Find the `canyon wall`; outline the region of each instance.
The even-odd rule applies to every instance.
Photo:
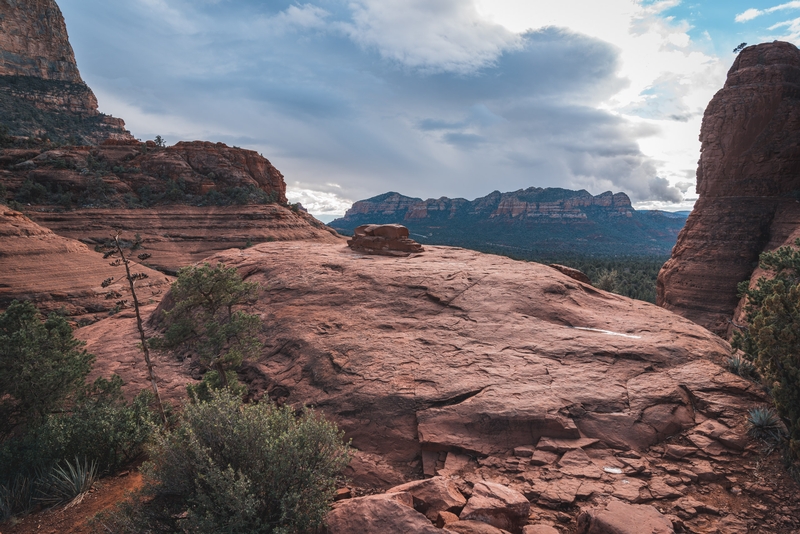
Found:
[[[125,129],[123,121],[100,113],[95,95],[82,79],[69,41],[65,21],[55,0],[0,0],[0,125],[7,130],[6,135],[29,137],[46,137],[56,141],[69,141],[76,143],[96,144],[106,139],[133,139]],[[10,140],[4,139],[4,145]]]
[[[697,191],[700,197],[679,236],[671,258],[663,267],[658,278],[658,304],[690,319],[721,335],[729,335],[730,321],[739,302],[737,284],[751,277],[762,251],[784,244],[797,227],[791,222],[800,220],[800,52],[793,44],[778,41],[745,48],[735,60],[724,86],[713,98],[706,109],[700,133],[701,155],[697,172]]]

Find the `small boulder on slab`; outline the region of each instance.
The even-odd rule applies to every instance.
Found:
[[[519,526],[526,521],[530,510],[530,503],[522,494],[505,486],[490,482],[485,481],[474,484],[473,493],[460,515],[461,520],[475,520],[487,523],[497,528],[509,530],[517,530]]]
[[[366,534],[405,534],[411,532],[425,534],[441,534],[441,530],[435,528],[426,517],[412,508],[413,500],[411,494],[404,492],[396,492],[344,500],[334,504],[333,510],[327,514],[327,534],[349,534],[353,533]]]
[[[671,521],[652,506],[648,505],[631,505],[618,500],[612,500],[604,507],[593,508],[582,511],[578,518],[578,534],[673,534],[674,532]]]
[[[413,253],[423,252],[423,246],[409,238],[409,232],[407,228],[398,224],[368,224],[357,227],[352,238],[347,241],[349,247],[355,251],[372,254],[395,256],[407,256]]]
[[[458,514],[468,502],[459,491],[454,481],[446,477],[438,476],[429,479],[414,481],[392,488],[388,492],[408,492],[413,498],[414,509],[424,514],[432,521],[436,521],[439,512],[449,512]]]

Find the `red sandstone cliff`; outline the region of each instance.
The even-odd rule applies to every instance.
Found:
[[[140,143],[121,143],[90,147],[66,147],[55,149],[0,149],[0,184],[6,188],[10,200],[16,200],[30,218],[63,236],[90,244],[102,243],[118,229],[131,235],[140,234],[152,255],[151,264],[169,272],[221,250],[262,242],[305,239],[337,242],[336,233],[303,211],[292,209],[287,205],[283,175],[265,158],[253,151],[213,142],[180,142],[173,147],[159,148]]]
[[[81,78],[68,37],[65,21],[55,0],[0,0],[0,123],[14,135],[39,137],[48,136],[53,139],[82,138],[83,142],[98,143],[108,138],[121,139],[134,139],[125,129],[123,121],[99,113],[97,98]]]
[[[0,0],[0,12],[3,16],[0,21],[0,76],[31,76],[46,79],[82,83],[72,48],[69,42],[65,23],[61,11],[54,0]]]
[[[800,205],[796,199],[800,188],[800,50],[792,44],[778,41],[745,48],[735,60],[724,87],[716,94],[706,109],[700,135],[702,145],[697,174],[697,190],[700,197],[679,237],[671,258],[663,267],[658,277],[658,304],[723,335],[728,334],[732,316],[738,303],[737,284],[751,277],[761,251],[784,244],[800,222]]]

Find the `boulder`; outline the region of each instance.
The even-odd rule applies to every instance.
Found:
[[[582,511],[578,518],[578,534],[674,534],[672,524],[666,517],[653,507],[648,505],[635,505],[627,504],[617,500],[612,500],[604,507],[592,508]]]
[[[474,484],[473,493],[459,516],[461,520],[474,520],[484,522],[501,529],[512,530],[518,529],[527,519],[530,509],[530,503],[522,494],[505,486],[485,481]]]
[[[558,264],[550,264],[549,266],[570,277],[580,282],[585,283],[591,285],[591,281],[588,276],[581,271],[577,269],[562,265]]]
[[[461,512],[467,501],[459,491],[454,481],[445,477],[439,476],[433,478],[406,483],[388,490],[390,492],[406,492],[413,496],[414,509],[426,515],[432,521],[436,520],[439,512],[449,512],[457,514]]]
[[[522,530],[522,534],[560,534],[558,530],[551,526],[547,525],[539,524],[541,525],[529,525],[525,526]]]
[[[408,228],[398,224],[387,224],[381,225],[369,224],[357,227],[352,238],[347,241],[348,245],[355,251],[371,254],[394,256],[407,256],[413,253],[418,253],[424,250],[422,246],[409,238]]]
[[[335,503],[333,509],[327,514],[327,534],[405,534],[409,533],[432,534],[441,534],[440,530],[433,526],[427,518],[413,509],[413,502],[410,494],[402,492],[397,492],[345,500]]]

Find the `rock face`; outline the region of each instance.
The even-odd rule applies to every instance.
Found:
[[[8,197],[26,206],[27,214],[38,223],[63,236],[92,245],[103,243],[118,229],[130,239],[139,234],[147,251],[152,254],[149,264],[169,272],[202,259],[217,251],[272,240],[314,239],[332,242],[340,241],[334,231],[301,210],[287,207],[283,176],[269,161],[253,151],[205,142],[179,143],[169,148],[155,148],[137,142],[110,144],[94,147],[79,147],[0,150],[0,182],[8,192]]]
[[[358,225],[398,223],[408,227],[413,237],[423,243],[452,245],[492,252],[508,252],[510,246],[518,254],[533,250],[541,254],[575,253],[630,254],[668,254],[685,219],[681,216],[657,212],[638,212],[632,208],[629,198],[623,193],[613,194],[609,192],[594,196],[584,190],[574,192],[563,188],[532,188],[506,193],[495,192],[474,200],[441,198],[424,200],[405,196],[392,192],[355,203],[343,218],[331,222],[329,226],[349,235]]]
[[[738,304],[737,283],[750,278],[756,266],[759,253],[784,244],[797,229],[800,221],[800,205],[797,201],[800,190],[800,51],[792,44],[778,41],[745,48],[735,60],[724,87],[716,94],[706,109],[700,135],[702,145],[697,174],[697,190],[700,196],[679,237],[671,258],[663,267],[658,277],[658,304],[723,335],[729,334],[731,319]]]
[[[66,26],[61,11],[54,0],[0,0],[0,11],[3,15],[0,37],[0,76],[30,76],[45,79],[82,83],[68,37]]]
[[[38,225],[20,213],[0,205],[0,308],[4,308],[13,300],[31,300],[44,312],[63,309],[76,318],[93,316],[97,318],[106,317],[120,300],[131,301],[123,268],[109,266],[109,260],[103,260],[102,254],[92,251],[83,243],[57,235],[51,231]],[[168,288],[171,280],[160,273],[149,268],[137,265],[133,271],[148,274],[148,279],[137,282],[138,298],[145,303],[152,298],[160,298]],[[112,278],[116,281],[107,288],[102,288],[101,283],[108,278]]]
[[[244,365],[239,374],[255,398],[266,397],[296,406],[311,405],[337,423],[356,448],[348,473],[355,495],[368,488],[393,488],[394,495],[406,495],[406,504],[336,504],[343,529],[381,533],[383,517],[398,517],[409,531],[431,527],[431,508],[457,510],[461,503],[452,485],[468,500],[481,494],[481,484],[499,484],[524,496],[530,506],[529,525],[559,525],[559,530],[575,532],[580,511],[598,515],[613,499],[633,505],[653,503],[686,532],[732,532],[730,525],[750,525],[751,532],[768,525],[771,532],[796,532],[800,524],[800,495],[775,462],[774,479],[756,479],[756,465],[764,460],[747,437],[744,413],[765,401],[760,388],[713,363],[727,359],[730,346],[707,330],[661,308],[596,290],[548,267],[460,249],[427,246],[424,254],[398,258],[357,254],[342,244],[298,242],[266,243],[244,250],[228,250],[208,259],[236,267],[244,277],[263,286],[258,303],[248,310],[261,316],[266,344],[261,357]],[[97,358],[97,374],[120,373],[130,394],[147,386],[133,319],[122,313],[77,331]],[[182,361],[157,355],[162,396],[173,403],[185,396],[185,385],[201,379],[191,357]],[[483,521],[454,521],[453,512],[439,511],[435,521],[453,532],[501,532]]]
[[[0,123],[6,127],[11,135],[40,137],[46,135],[55,140],[77,139],[87,143],[98,143],[106,138],[123,139],[134,139],[125,129],[123,121],[99,113],[96,97],[80,76],[61,11],[54,0],[0,0]]]
[[[355,251],[373,254],[392,256],[406,256],[410,254],[423,252],[423,247],[409,238],[409,230],[403,226],[398,224],[382,225],[370,225],[361,225],[355,229],[353,238],[347,241],[349,247]]]
[[[630,505],[615,499],[607,504],[605,508],[585,511],[578,520],[580,534],[673,534],[674,530],[670,521],[653,507],[646,505]]]

